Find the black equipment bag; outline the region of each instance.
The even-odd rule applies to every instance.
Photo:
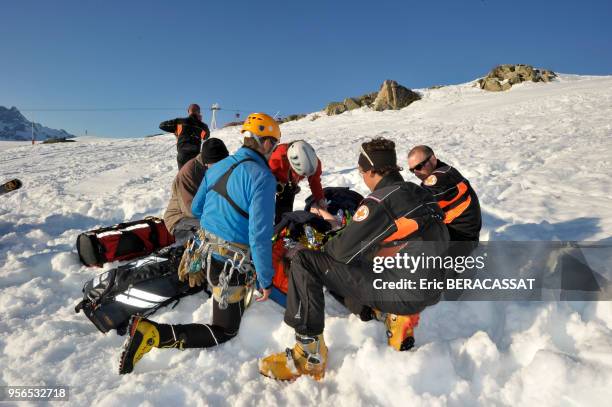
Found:
[[[75,313],[82,311],[101,332],[105,333],[115,328],[120,336],[125,334],[130,317],[136,314],[147,316],[152,314],[162,307],[174,303],[174,307],[182,297],[200,292],[204,287],[190,288],[188,282],[179,282],[177,272],[184,249],[183,247],[169,247],[143,259],[107,271],[86,282],[83,288],[83,299],[75,308]]]
[[[107,262],[132,259],[148,255],[156,250],[174,244],[174,237],[167,229],[162,219],[152,217],[148,217],[143,220],[123,223],[82,233],[77,238],[76,246],[80,261],[87,266],[101,266]]]
[[[328,211],[334,215],[336,215],[339,210],[345,211],[352,216],[364,198],[361,194],[346,187],[325,187],[323,190],[325,199],[328,201]],[[315,202],[314,198],[311,194],[305,201],[305,211],[310,211],[310,209]]]
[[[304,211],[293,211],[291,212],[287,212],[283,214],[280,222],[275,225],[274,230],[274,236],[277,236],[285,230],[284,237],[288,237],[297,241],[305,233],[304,226],[309,225],[315,229],[320,233],[325,234],[331,230],[331,225],[321,217],[312,213]]]

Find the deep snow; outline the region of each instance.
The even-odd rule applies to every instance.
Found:
[[[152,138],[121,140],[78,139],[76,143],[30,146],[0,145],[0,172],[2,179],[21,178],[25,187],[0,199],[0,385],[64,384],[71,387],[70,405],[325,405],[346,406],[371,405],[608,405],[612,395],[612,302],[572,303],[439,303],[424,312],[416,333],[417,349],[399,354],[386,346],[383,326],[376,322],[362,323],[330,299],[325,336],[331,353],[326,378],[320,384],[304,377],[292,384],[280,384],[259,376],[256,359],[293,343],[291,329],[282,323],[282,308],[271,302],[253,305],[247,312],[238,338],[213,350],[153,350],[137,366],[133,375],[119,376],[116,372],[123,338],[113,334],[101,335],[83,315],[73,313],[84,282],[101,271],[80,266],[73,246],[78,233],[91,228],[163,213],[176,169],[173,135]],[[318,151],[324,166],[323,184],[327,186],[349,186],[366,194],[355,165],[360,143],[378,135],[395,140],[404,166],[407,151],[413,144],[430,144],[442,160],[457,166],[477,190],[484,213],[484,240],[612,240],[612,169],[612,77],[563,76],[551,84],[525,83],[502,93],[487,93],[467,84],[422,91],[423,99],[400,111],[375,112],[363,109],[328,118],[320,112],[282,126],[283,140],[307,139]],[[161,322],[209,322],[212,303],[201,296],[186,298],[173,310],[162,310],[154,317]],[[213,132],[235,150],[241,138],[236,127]],[[297,203],[309,194],[304,191],[298,196]]]

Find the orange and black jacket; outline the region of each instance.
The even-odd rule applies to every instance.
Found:
[[[438,246],[428,245],[439,254],[445,250],[449,239],[447,230],[443,223],[443,213],[430,192],[413,183],[405,182],[399,173],[391,173],[383,178],[377,185],[374,191],[363,200],[350,222],[339,235],[330,240],[324,247],[324,251],[337,261],[352,265],[369,264],[375,256],[392,256],[400,251],[407,251],[406,245],[397,245],[398,242],[420,241],[439,242]]]
[[[190,151],[200,151],[201,140],[205,140],[209,137],[210,133],[209,129],[206,124],[193,115],[191,115],[185,118],[179,118],[162,122],[159,126],[160,129],[164,131],[174,133],[177,137],[177,152]]]
[[[444,221],[448,227],[450,236],[452,241],[478,241],[482,223],[481,212],[478,197],[468,181],[453,167],[448,165],[442,161],[438,160],[436,168],[430,176],[422,182],[422,186],[430,191],[444,212]]]

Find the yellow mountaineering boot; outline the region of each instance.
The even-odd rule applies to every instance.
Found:
[[[388,345],[398,351],[405,351],[411,349],[414,345],[414,328],[418,325],[419,317],[419,313],[415,314],[407,315],[386,314],[384,320],[387,331],[386,332],[388,340]]]
[[[157,326],[140,316],[133,316],[130,320],[128,330],[128,334],[120,360],[119,373],[124,374],[131,373],[136,363],[147,353],[154,347],[159,347],[159,332]]]
[[[328,350],[325,344],[322,334],[314,337],[296,334],[296,343],[293,349],[287,348],[286,351],[270,355],[260,361],[259,368],[261,374],[268,377],[278,380],[292,381],[303,375],[308,375],[312,377],[316,380],[320,380],[324,377],[327,360],[327,356]]]
[[[184,340],[177,340],[172,325],[163,325],[172,334],[166,334],[167,340],[160,340],[160,325],[141,316],[136,315],[131,317],[128,329],[128,337],[124,345],[124,349],[121,355],[119,370],[119,374],[124,374],[131,373],[139,360],[154,347],[161,348],[176,348],[183,349]]]

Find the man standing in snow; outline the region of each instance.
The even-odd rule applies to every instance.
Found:
[[[196,157],[200,151],[201,140],[202,141],[209,137],[210,133],[208,126],[202,122],[202,117],[199,105],[194,103],[188,106],[188,117],[184,118],[178,118],[160,123],[159,128],[164,131],[174,133],[177,139],[177,159],[179,171],[186,162]]]
[[[323,209],[327,207],[321,183],[322,166],[313,147],[305,141],[298,140],[291,143],[284,143],[277,146],[270,157],[269,162],[270,167],[278,183],[277,186],[276,205],[275,224],[280,221],[283,213],[289,212],[293,211],[293,207],[295,196],[300,190],[298,183],[306,177],[317,206]]]
[[[225,158],[229,155],[228,151],[223,141],[217,138],[209,138],[203,143],[201,154],[190,160],[180,169],[173,182],[172,187],[172,195],[163,217],[165,224],[168,229],[174,236],[177,244],[181,244],[188,240],[199,227],[200,223],[199,218],[195,218],[191,211],[191,207],[193,199],[198,190],[207,168],[209,168],[215,163]]]
[[[243,146],[233,155],[217,163],[207,171],[192,203],[192,214],[201,219],[201,230],[198,234],[197,256],[193,256],[188,267],[180,269],[179,278],[188,279],[191,286],[200,285],[208,279],[213,293],[213,312],[211,324],[194,324],[178,325],[160,324],[138,316],[132,318],[128,329],[129,335],[121,359],[119,373],[130,373],[142,356],[153,348],[203,348],[216,346],[237,336],[244,310],[249,280],[256,277],[262,294],[258,301],[266,301],[270,295],[274,270],[272,264],[272,243],[276,183],[268,165],[268,158],[281,136],[279,125],[272,117],[262,113],[255,113],[248,116],[241,131],[244,136]],[[251,258],[254,269],[250,268]]]
[[[412,346],[412,330],[419,317],[411,315],[420,312],[427,306],[437,302],[441,293],[439,289],[409,289],[383,290],[376,288],[377,280],[392,282],[424,278],[443,278],[444,270],[435,266],[427,269],[420,267],[413,273],[392,265],[379,274],[374,267],[378,259],[393,260],[389,258],[404,252],[414,256],[425,255],[441,255],[448,248],[448,233],[442,221],[442,212],[429,192],[413,183],[405,182],[398,171],[394,141],[379,138],[362,144],[358,167],[363,180],[372,193],[362,201],[351,221],[340,234],[326,243],[322,251],[301,250],[292,260],[289,276],[289,287],[284,321],[295,329],[296,344],[293,348],[264,358],[260,363],[260,374],[279,380],[292,380],[303,374],[319,379],[324,377],[327,359],[327,348],[323,339],[324,321],[324,286],[346,299],[351,298],[376,310],[376,317],[386,322],[388,344],[397,350],[404,350]]]
[[[419,145],[412,148],[408,155],[409,170],[422,181],[421,186],[430,191],[444,212],[444,221],[448,228],[451,241],[469,241],[478,242],[482,223],[480,207],[478,197],[467,179],[453,167],[437,159],[432,149],[424,145]]]

